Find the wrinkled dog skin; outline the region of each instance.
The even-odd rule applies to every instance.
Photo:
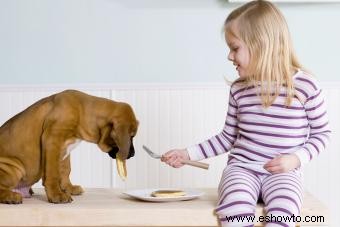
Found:
[[[7,203],[12,204],[23,203],[21,194],[11,191],[19,185],[24,185],[29,187],[41,179],[43,183],[49,203],[67,203],[72,201],[71,195],[79,195],[84,191],[80,186],[74,185],[70,182],[69,175],[71,170],[70,163],[70,158],[67,151],[68,147],[80,139],[97,144],[102,151],[108,153],[112,158],[116,157],[117,151],[124,160],[132,157],[135,153],[132,140],[137,131],[138,123],[131,107],[127,104],[89,95],[75,90],[67,90],[60,93],[41,99],[3,124],[0,129],[0,203]]]

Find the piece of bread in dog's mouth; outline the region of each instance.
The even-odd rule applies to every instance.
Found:
[[[183,191],[179,190],[156,190],[158,191],[153,191],[151,194],[152,197],[159,197],[168,198],[184,196],[187,194]]]
[[[127,177],[126,160],[123,160],[120,155],[121,154],[117,154],[116,157],[116,162],[118,174],[123,181],[125,181]]]

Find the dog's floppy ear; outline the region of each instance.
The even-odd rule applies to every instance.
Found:
[[[115,120],[113,123],[113,125],[111,133],[111,138],[113,138],[115,142],[119,149],[119,152],[122,158],[125,159],[128,157],[130,149],[131,144],[130,125],[130,124],[123,122],[118,121],[120,120]]]
[[[103,151],[105,152],[109,152],[112,148],[112,138],[110,138],[111,134],[110,136],[113,126],[112,124],[109,124],[100,130],[100,138],[98,144],[99,148]]]

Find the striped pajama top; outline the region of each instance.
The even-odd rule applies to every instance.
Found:
[[[228,165],[233,165],[243,167],[261,173],[269,173],[262,167],[266,162],[281,154],[288,154],[295,153],[299,158],[302,166],[311,160],[324,150],[329,140],[330,132],[326,107],[321,89],[314,78],[305,72],[300,70],[293,77],[295,91],[295,95],[290,106],[285,105],[286,98],[283,90],[270,107],[266,108],[262,106],[261,99],[258,95],[259,87],[250,86],[246,87],[241,83],[236,81],[231,85],[229,97],[229,104],[226,119],[222,132],[203,142],[187,148],[191,160],[200,160],[225,153],[229,151]]]

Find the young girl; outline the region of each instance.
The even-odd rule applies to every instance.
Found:
[[[225,21],[224,28],[226,41],[230,49],[228,59],[235,65],[239,78],[231,84],[228,110],[225,123],[222,132],[203,142],[185,149],[174,149],[164,154],[161,160],[176,168],[181,167],[183,160],[200,160],[225,153],[229,151],[229,157],[227,165],[223,172],[218,190],[218,202],[216,211],[222,226],[253,226],[253,221],[242,217],[254,216],[257,202],[260,197],[264,201],[267,218],[266,226],[295,226],[294,218],[300,214],[302,202],[301,167],[315,157],[325,149],[330,133],[327,115],[321,89],[313,77],[303,71],[294,53],[288,28],[282,13],[270,2],[260,0],[250,2],[232,11]],[[232,221],[229,217],[236,217]]]

